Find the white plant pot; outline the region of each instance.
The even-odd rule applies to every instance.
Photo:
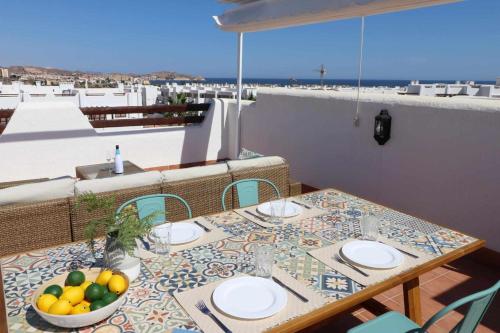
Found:
[[[130,255],[124,251],[122,247],[118,245],[114,237],[107,236],[106,238],[105,255],[104,253],[105,262],[107,266],[114,270],[118,270],[124,273],[128,278],[130,282],[134,281],[138,277],[140,273],[140,258],[135,257]]]

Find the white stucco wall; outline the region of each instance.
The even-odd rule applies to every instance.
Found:
[[[332,187],[354,194],[413,215],[475,235],[488,241],[488,247],[500,251],[498,239],[500,235],[499,199],[500,187],[500,100],[400,96],[376,94],[363,94],[360,127],[353,127],[355,99],[353,94],[345,93],[261,89],[257,101],[242,112],[242,146],[267,155],[283,155],[290,163],[293,177],[305,183],[319,188]],[[392,117],[392,139],[385,145],[380,147],[373,138],[374,117],[382,109],[388,109]]]
[[[105,132],[96,132],[91,126],[86,118],[74,104],[66,102],[26,102],[19,105],[0,138],[0,182],[27,179],[70,175],[75,176],[75,166],[99,163],[105,163],[106,150],[113,150],[116,144],[120,145],[123,158],[130,160],[144,168],[225,158],[228,156],[229,128],[227,109],[222,107],[220,100],[215,100],[203,123],[198,125],[134,129],[126,128]]]

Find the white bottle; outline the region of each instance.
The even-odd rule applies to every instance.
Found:
[[[119,146],[120,145],[116,145],[115,154],[115,165],[114,172],[117,174],[123,174],[124,170],[123,166],[123,162],[120,151]]]

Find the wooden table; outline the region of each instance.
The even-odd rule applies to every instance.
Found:
[[[76,177],[85,180],[94,179],[107,178],[138,173],[144,172],[146,171],[135,164],[127,160],[123,162],[124,166],[124,170],[123,174],[117,174],[113,172],[114,167],[114,163],[106,163],[90,165],[80,166],[76,166]]]
[[[90,331],[107,326],[117,326],[123,332],[147,332],[157,330],[167,331],[175,327],[197,329],[196,325],[171,295],[176,292],[207,284],[222,279],[204,273],[204,267],[216,261],[226,263],[238,263],[252,242],[269,240],[276,244],[276,265],[292,275],[299,281],[321,294],[328,301],[324,306],[270,330],[270,332],[295,332],[317,324],[331,317],[355,307],[377,295],[403,283],[406,314],[416,322],[421,322],[421,314],[419,290],[419,275],[451,262],[484,246],[485,242],[452,230],[429,223],[333,189],[328,189],[295,197],[296,199],[324,210],[322,214],[302,220],[296,224],[287,224],[273,228],[263,228],[232,211],[212,215],[204,217],[207,221],[231,234],[229,238],[194,248],[172,253],[172,265],[166,270],[152,259],[142,260],[143,266],[142,277],[131,286],[126,302],[120,311]],[[433,255],[433,259],[419,266],[377,284],[366,287],[335,271],[309,255],[308,250],[330,245],[337,240],[326,237],[328,228],[338,228],[340,237],[355,237],[359,231],[356,227],[361,212],[366,209],[377,210],[384,213],[382,234],[393,234],[393,240],[410,243],[417,249]],[[5,297],[0,297],[0,332],[5,332],[9,326],[15,333],[35,328],[50,329],[29,307],[29,298],[38,285],[58,274],[65,274],[68,260],[77,253],[85,253],[85,243],[73,243],[64,246],[0,258],[1,277],[0,290]],[[319,288],[317,281],[325,276],[332,276],[346,284],[346,289],[331,290]]]

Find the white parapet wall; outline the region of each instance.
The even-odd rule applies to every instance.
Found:
[[[202,123],[194,125],[151,128],[124,128],[111,131],[95,131],[79,108],[69,102],[27,102],[19,104],[7,126],[0,138],[0,182],[47,177],[52,178],[68,175],[75,176],[75,166],[106,162],[106,150],[113,151],[116,144],[120,145],[123,158],[145,168],[227,158],[229,142],[235,142],[229,136],[230,118],[226,116],[228,111],[221,100],[215,100]]]
[[[430,221],[469,233],[488,241],[488,247],[500,251],[498,239],[500,232],[499,202],[500,184],[500,100],[404,96],[375,94],[362,94],[362,99],[359,128],[352,124],[356,106],[355,95],[350,93],[272,89],[260,89],[257,102],[245,108],[242,113],[242,146],[267,155],[282,155],[290,162],[292,176],[307,184],[320,188],[333,187]],[[383,109],[387,109],[392,117],[391,140],[382,147],[373,139],[374,117]]]

